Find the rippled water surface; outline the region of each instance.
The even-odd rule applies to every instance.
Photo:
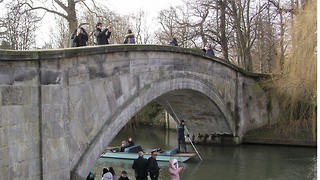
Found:
[[[214,146],[195,145],[203,160],[201,162],[197,156],[184,163],[179,164],[185,166],[185,170],[180,175],[182,180],[261,180],[265,179],[272,180],[299,180],[316,179],[317,169],[317,148],[283,146],[255,145],[223,146]],[[142,128],[133,132],[127,132],[123,131],[119,133],[109,146],[120,146],[121,141],[133,136],[135,144],[141,144],[143,147],[168,149],[175,148],[177,143],[175,131],[168,131],[160,129],[146,128]],[[113,166],[117,174],[117,179],[122,170],[126,170],[131,180],[135,180],[133,168],[131,168],[133,160],[125,160],[101,158],[96,162],[94,169],[97,175],[95,179],[100,179],[103,167]],[[168,164],[158,162],[162,168],[159,179],[162,180],[168,180]],[[192,146],[188,144],[188,151],[194,151]]]

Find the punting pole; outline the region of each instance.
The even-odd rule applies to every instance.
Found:
[[[188,137],[188,138],[190,142],[197,154],[201,161],[202,161],[202,159],[195,146],[192,141],[190,137]],[[180,124],[180,120],[173,109],[170,104],[166,98],[167,97],[164,97],[171,110],[172,111],[179,122]]]

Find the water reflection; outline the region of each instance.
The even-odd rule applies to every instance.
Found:
[[[182,180],[211,180],[215,179],[220,180],[242,180],[273,179],[277,180],[288,179],[292,180],[311,179],[316,179],[317,167],[316,148],[278,146],[252,145],[230,146],[205,146],[195,145],[203,159],[202,163],[196,156],[185,163],[179,163],[186,167],[184,172],[180,175]],[[120,132],[109,146],[119,146],[122,140],[125,140],[129,137],[133,137],[135,144],[139,144],[144,147],[153,148],[171,149],[177,147],[176,133],[173,131],[168,131],[160,129],[143,128],[132,132]],[[117,179],[122,170],[126,170],[130,179],[135,179],[132,167],[132,160],[125,160],[101,158],[96,162],[94,169],[97,175],[97,179],[101,178],[102,168],[112,166],[116,169]],[[168,180],[168,163],[164,162],[158,162],[162,169],[159,180]],[[187,148],[191,151],[193,149],[190,144]]]

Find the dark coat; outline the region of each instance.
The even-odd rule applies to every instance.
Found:
[[[88,35],[86,31],[82,30],[81,34],[80,32],[78,36],[76,35],[76,31],[73,36],[74,37],[73,40],[73,47],[75,47],[86,46],[87,44],[88,39]]]
[[[160,169],[159,167],[156,159],[152,157],[151,156],[148,160],[148,169],[151,175],[152,174],[159,175],[159,171]]]
[[[176,38],[172,38],[174,39],[168,44],[175,46],[178,46],[178,43]]]
[[[128,146],[126,147],[131,147],[135,145],[133,141],[129,141],[127,142]]]
[[[138,158],[134,160],[132,167],[135,171],[135,176],[138,177],[147,177],[148,175],[148,160],[142,157],[138,157]]]
[[[184,135],[185,137],[184,132],[185,129],[183,124],[181,122],[177,127],[177,135],[178,139],[184,139]]]
[[[129,180],[129,178],[128,177],[124,177],[120,176],[118,180]]]
[[[110,44],[109,43],[108,39],[110,38],[111,34],[110,30],[109,32],[107,28],[102,31],[100,30],[102,29],[96,28],[96,30],[94,34],[96,37],[97,46],[98,45]]]

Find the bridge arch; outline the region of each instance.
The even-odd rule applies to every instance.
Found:
[[[221,115],[226,119],[219,125],[223,124],[222,128],[226,131],[222,133],[231,134],[235,134],[235,125],[232,117],[219,97],[211,88],[201,81],[186,77],[185,78],[169,79],[166,78],[159,80],[151,86],[148,85],[141,90],[138,94],[133,96],[135,98],[130,98],[129,102],[125,103],[125,106],[121,108],[123,110],[118,112],[102,125],[100,131],[89,145],[88,143],[88,148],[82,155],[82,156],[72,172],[72,178],[77,180],[79,176],[85,178],[96,161],[105,148],[113,139],[127,122],[138,112],[149,103],[155,100],[163,103],[166,96],[170,97],[170,92],[173,92],[181,90],[189,90],[189,92],[200,93],[209,99],[212,103],[217,104],[218,111],[221,111]],[[190,132],[193,132],[192,125],[192,121],[187,121]],[[171,112],[167,105],[162,105],[170,112]],[[214,130],[220,128],[212,128],[211,133],[215,133]],[[209,123],[206,127],[212,127]],[[168,102],[173,99],[167,98]],[[216,126],[216,123],[212,124]]]
[[[31,179],[84,179],[92,166],[103,150],[132,116],[145,106],[152,101],[156,101],[173,115],[166,101],[168,101],[180,119],[184,119],[192,133],[215,134],[229,134],[241,138],[243,134],[249,130],[260,127],[273,121],[278,116],[276,100],[270,98],[267,92],[258,84],[259,80],[266,76],[248,73],[215,57],[210,57],[198,51],[171,46],[143,45],[109,45],[105,46],[86,47],[41,51],[0,51],[0,137],[5,140],[0,142],[0,157],[6,157],[4,164],[0,169],[5,179],[24,177]],[[22,167],[22,174],[13,172],[15,167]],[[9,132],[17,132],[14,136]]]

